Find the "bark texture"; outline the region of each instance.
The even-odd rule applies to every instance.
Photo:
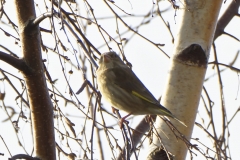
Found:
[[[217,20],[222,1],[222,0],[211,1],[199,0],[185,0],[184,9],[180,9],[178,15],[181,19],[179,25],[179,31],[175,43],[174,52],[171,61],[167,82],[161,103],[165,106],[179,119],[187,125],[187,128],[174,120],[170,120],[184,136],[188,140],[190,140],[195,120],[200,98],[208,61],[209,54],[214,35]],[[159,136],[155,136],[152,144],[150,148],[148,159],[172,159],[181,160],[185,159],[188,147],[184,142],[176,138],[176,135],[174,135],[172,129],[167,126],[160,118],[157,118],[156,127],[158,134],[161,135],[161,144]],[[163,150],[167,151],[173,155],[171,156],[158,156],[163,154],[157,154]],[[178,135],[180,139],[182,135]],[[159,147],[159,150],[155,149]],[[161,145],[164,144],[164,147]]]
[[[38,26],[32,25],[32,21],[36,18],[34,4],[34,0],[15,0],[15,2],[17,13],[19,31],[22,51],[23,55],[23,59],[31,71],[32,72],[25,72],[23,71],[28,93],[31,113],[33,131],[34,141],[34,149],[36,156],[43,160],[56,160],[55,149],[54,124],[53,119],[53,106],[49,95],[45,77],[44,73],[44,69],[42,59],[40,43],[40,31]]]

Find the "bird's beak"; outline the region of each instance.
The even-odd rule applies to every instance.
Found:
[[[111,61],[111,57],[107,54],[104,54],[103,57],[103,62],[106,63],[107,63]]]

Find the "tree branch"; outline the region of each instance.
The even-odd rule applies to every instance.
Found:
[[[9,160],[15,160],[19,159],[32,160],[41,160],[39,158],[30,156],[29,155],[21,154],[16,154],[18,155],[14,155],[11,159],[10,157]]]
[[[1,60],[9,64],[15,68],[23,72],[25,73],[23,74],[28,74],[32,73],[32,70],[28,67],[23,59],[19,59],[12,56],[4,52],[0,51],[0,60]]]
[[[219,36],[223,34],[224,32],[225,27],[228,25],[234,16],[238,15],[238,9],[240,5],[240,0],[235,0],[233,1],[232,1],[230,5],[228,7],[224,13],[218,21],[214,37],[214,40],[216,40]]]

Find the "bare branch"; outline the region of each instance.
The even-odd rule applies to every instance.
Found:
[[[23,59],[19,59],[12,56],[4,52],[0,51],[0,60],[2,60],[7,63],[19,70],[26,74],[31,74],[32,72],[32,70],[28,67]]]
[[[240,4],[240,0],[233,0],[224,13],[218,21],[214,37],[214,41],[215,40],[221,35],[224,33],[224,30],[226,27],[230,22],[234,16],[238,15],[238,11]]]

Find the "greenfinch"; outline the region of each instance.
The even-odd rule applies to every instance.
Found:
[[[98,88],[101,93],[103,98],[112,105],[115,109],[123,110],[129,113],[128,115],[122,118],[123,122],[129,115],[143,115],[147,114],[156,115],[160,115],[174,118],[181,123],[185,124],[179,120],[167,109],[159,103],[159,102],[144,85],[138,78],[134,73],[121,59],[115,52],[108,52],[101,55],[99,62],[99,67],[97,71],[97,80]]]

